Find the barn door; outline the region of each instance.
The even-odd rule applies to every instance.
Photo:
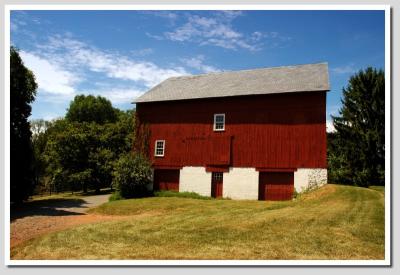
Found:
[[[211,192],[211,196],[215,198],[217,198],[222,197],[223,193],[223,173],[221,172],[212,172]]]
[[[153,189],[156,191],[162,190],[166,190],[179,191],[179,171],[181,170],[160,169],[156,169],[154,172],[154,180]]]
[[[293,172],[260,172],[259,177],[259,200],[291,200],[293,195],[294,185],[294,176]]]

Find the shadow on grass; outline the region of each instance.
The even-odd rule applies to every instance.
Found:
[[[36,201],[30,201],[20,204],[12,204],[10,207],[10,217],[11,221],[21,218],[29,216],[56,216],[79,215],[83,215],[83,212],[78,210],[77,208],[88,208],[85,206],[86,202],[82,199],[67,199],[63,198],[59,199],[55,198],[53,199],[48,199]]]

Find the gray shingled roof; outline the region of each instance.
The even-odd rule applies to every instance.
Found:
[[[145,102],[177,100],[205,98],[266,94],[297,92],[314,91],[329,91],[328,67],[327,63],[319,63],[317,64],[311,64],[291,66],[267,68],[238,71],[212,73],[200,75],[175,77],[170,78],[162,82],[135,100],[136,103]]]

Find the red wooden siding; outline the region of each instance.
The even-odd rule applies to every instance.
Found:
[[[215,198],[219,198],[223,196],[223,173],[221,172],[214,172],[212,173],[211,192],[211,196]]]
[[[229,172],[229,167],[227,166],[206,166],[205,168],[206,172]]]
[[[156,190],[168,190],[179,191],[179,174],[180,174],[179,170],[165,169],[155,169],[154,172],[154,178],[153,189]]]
[[[259,200],[291,200],[293,196],[294,186],[294,177],[293,172],[259,172]]]
[[[139,128],[146,124],[149,130],[149,155],[155,167],[170,166],[218,166],[251,167],[290,169],[303,167],[312,168],[326,168],[326,119],[325,110],[326,92],[302,92],[270,95],[246,96],[222,98],[141,103],[137,104],[137,118],[139,122]],[[213,131],[213,117],[214,113],[225,113],[225,131],[219,132]],[[156,139],[166,140],[164,157],[154,157],[154,145]]]

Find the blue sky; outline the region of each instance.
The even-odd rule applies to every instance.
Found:
[[[11,44],[17,46],[26,65],[34,72],[39,86],[36,99],[32,106],[32,119],[42,118],[51,119],[64,115],[73,97],[78,94],[92,94],[104,96],[111,100],[114,106],[126,110],[134,107],[131,103],[135,98],[168,77],[192,74],[322,62],[328,62],[331,88],[327,98],[327,120],[329,124],[331,114],[336,114],[341,105],[340,101],[342,90],[353,73],[370,66],[384,69],[384,11],[11,11]]]

